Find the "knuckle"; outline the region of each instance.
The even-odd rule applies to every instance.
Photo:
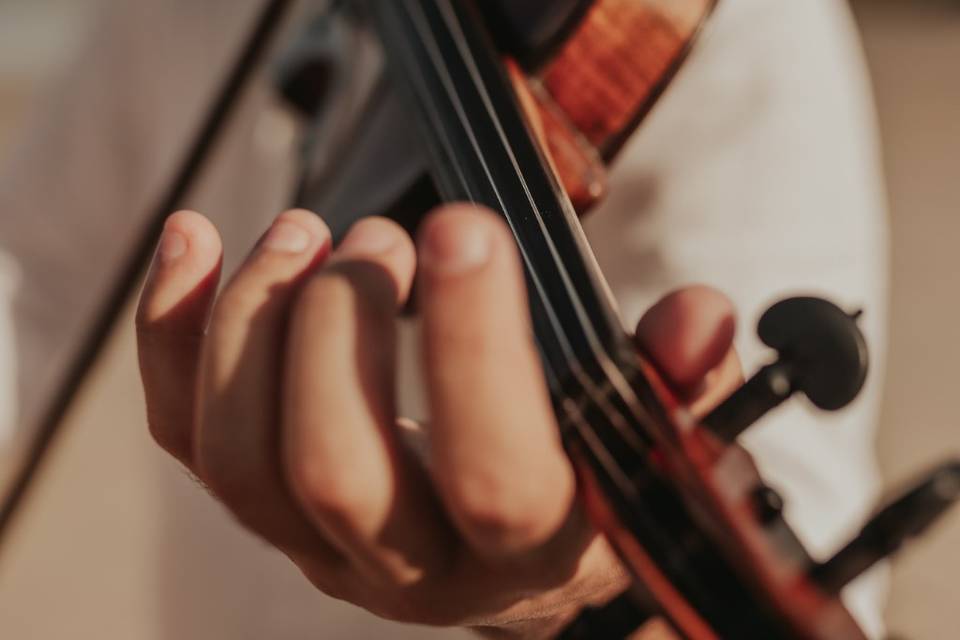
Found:
[[[288,467],[287,475],[291,489],[305,508],[322,520],[336,526],[354,529],[359,526],[358,522],[363,516],[376,508],[374,494],[368,488],[363,480],[351,474],[334,472],[327,466],[308,461],[302,457],[293,461]]]
[[[507,482],[499,474],[487,473],[462,474],[454,481],[450,499],[465,534],[475,542],[484,546],[511,548],[524,547],[542,542],[549,534],[544,517],[544,497],[537,492],[525,491]]]

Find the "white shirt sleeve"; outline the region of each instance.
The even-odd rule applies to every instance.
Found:
[[[872,355],[870,379],[864,393],[852,408],[835,415],[823,415],[798,398],[766,418],[744,438],[767,479],[787,497],[787,518],[815,557],[829,556],[854,534],[872,508],[879,488],[873,445],[882,382],[885,340],[887,227],[873,105],[858,40],[846,4],[830,0],[724,0],[690,62],[620,158],[613,172],[609,199],[587,222],[587,232],[627,320],[631,322],[670,288],[703,282],[729,294],[740,313],[737,343],[747,376],[772,357],[755,336],[756,319],[774,300],[800,292],[825,296],[850,309],[864,308],[863,324]],[[876,576],[847,591],[847,603],[873,637],[882,632],[883,581]]]

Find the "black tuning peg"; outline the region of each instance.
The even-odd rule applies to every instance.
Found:
[[[799,297],[785,300],[774,305],[762,317],[758,326],[758,335],[763,342],[778,352],[779,360],[763,368],[703,420],[703,425],[727,442],[731,442],[761,417],[797,392],[801,392],[818,408],[831,411],[843,408],[855,399],[864,384],[868,368],[868,359],[866,343],[857,323],[860,314],[850,315],[828,301],[810,297]]]
[[[878,513],[861,531],[857,537],[827,562],[814,566],[810,574],[811,579],[828,593],[839,593],[842,588],[875,564],[896,552],[908,540],[922,534],[954,505],[960,498],[960,461],[952,461],[939,467]]]

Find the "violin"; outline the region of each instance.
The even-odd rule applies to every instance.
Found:
[[[347,229],[358,216],[388,211],[411,229],[435,200],[472,202],[500,213],[514,234],[525,269],[533,327],[563,440],[577,471],[583,505],[634,577],[632,588],[601,609],[585,611],[561,638],[624,638],[653,620],[681,639],[733,638],[862,640],[865,636],[838,597],[844,586],[928,527],[960,497],[960,461],[943,463],[882,510],[831,561],[814,562],[783,518],[783,500],[765,482],[737,438],[761,417],[798,393],[823,410],[839,410],[855,399],[867,378],[868,351],[856,317],[825,300],[798,297],[776,304],[760,319],[759,338],[779,355],[701,421],[694,420],[651,365],[634,348],[617,314],[577,218],[604,196],[606,168],[675,76],[715,6],[715,0],[484,0],[361,0],[339,3],[349,28],[324,23],[327,58],[308,46],[286,63],[281,86],[291,103],[320,123],[305,148],[303,189],[338,191],[321,207],[332,215],[334,231]],[[336,66],[352,69],[369,57],[371,33],[378,80],[364,109],[354,110],[357,129],[324,114],[325,95],[354,93],[329,90]],[[353,173],[339,171],[315,152],[338,138],[351,140]],[[350,177],[371,165],[388,190],[374,198],[343,186],[371,181]]]

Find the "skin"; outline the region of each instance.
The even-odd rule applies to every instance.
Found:
[[[577,504],[575,475],[562,449],[531,332],[520,265],[511,234],[496,215],[471,207],[453,204],[430,214],[416,244],[395,224],[379,217],[359,222],[334,252],[326,225],[312,212],[291,211],[281,214],[218,296],[222,245],[213,224],[195,212],[179,212],[169,219],[142,297],[137,319],[140,361],[150,429],[157,442],[200,478],[241,524],[286,554],[319,590],[393,620],[448,626],[468,626],[495,638],[542,638],[558,631],[583,605],[605,601],[627,586],[625,574],[603,539],[592,530]],[[638,325],[637,345],[699,414],[705,412],[740,383],[739,365],[731,348],[734,322],[730,303],[716,291],[697,286],[671,294],[652,308]],[[395,405],[395,321],[416,277],[423,334],[423,357],[432,423],[421,430],[398,418]]]

